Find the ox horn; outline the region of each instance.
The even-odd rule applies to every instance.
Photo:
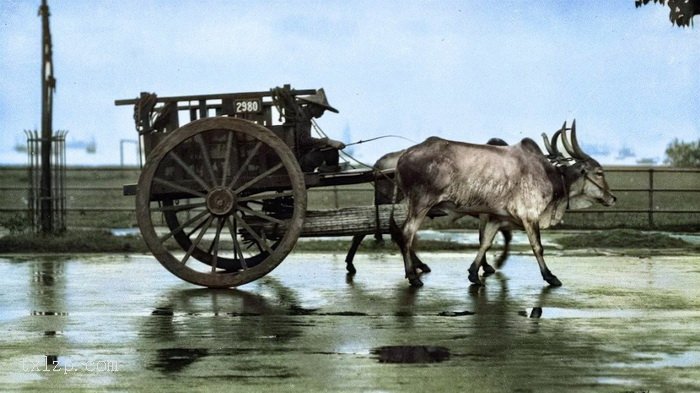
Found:
[[[576,132],[576,124],[574,119],[572,126],[571,133],[571,140],[574,151],[578,156],[579,158],[586,159],[590,159],[590,156],[585,153],[580,146],[577,139]]]
[[[566,120],[561,129],[556,131],[553,135],[551,142],[547,137],[546,133],[542,133],[543,140],[546,148],[551,158],[557,158],[563,155],[558,151],[557,142],[559,135],[562,131],[566,129]]]
[[[552,149],[553,149],[555,155],[559,157],[563,157],[563,155],[558,149],[557,145],[559,136],[566,130],[565,125],[562,129],[555,132],[551,140]]]
[[[543,139],[546,149],[550,156],[554,156],[555,155],[548,139],[546,133],[542,133],[541,135]]]
[[[564,147],[566,151],[572,158],[577,159],[583,159],[583,157],[579,156],[575,150],[570,142],[566,132],[562,132],[562,139]],[[575,129],[575,120],[572,127],[572,135]]]

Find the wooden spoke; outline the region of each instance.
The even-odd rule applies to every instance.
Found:
[[[255,240],[258,246],[263,248],[266,251],[271,254],[273,251],[267,243],[265,239],[259,235],[249,226],[243,218],[239,216],[237,220],[240,224]]]
[[[238,188],[234,192],[235,194],[239,194],[248,188],[253,185],[277,171],[285,165],[282,163],[280,163],[262,173],[257,176]]]
[[[191,203],[175,205],[161,206],[152,209],[153,211],[168,212],[178,212],[186,210],[191,210],[197,208],[206,206],[206,202],[199,202],[197,203]]]
[[[236,215],[230,217],[231,219],[227,218],[226,221],[233,243],[234,249],[234,258],[238,259],[241,269],[244,270],[248,268],[247,263],[244,257],[239,243],[236,235],[237,231],[236,224]]]
[[[170,188],[174,190],[180,191],[185,193],[204,198],[206,197],[206,194],[178,184],[158,177],[154,177],[153,182]]]
[[[191,218],[177,227],[173,229],[165,235],[159,237],[160,243],[164,243],[167,240],[174,235],[178,233],[191,224],[200,219],[209,213],[208,211],[204,211]]]
[[[226,180],[230,174],[230,158],[232,155],[232,149],[233,133],[228,132],[227,135],[227,139],[225,152],[225,158],[222,179],[220,184],[222,188],[225,186]]]
[[[191,166],[184,162],[174,151],[170,151],[168,155],[172,157],[177,164],[183,169],[205,190],[209,190],[212,186],[211,184],[207,183],[193,170]]]
[[[252,160],[257,154],[257,152],[262,145],[262,142],[258,142],[248,154],[246,159],[237,172],[234,176],[230,183],[228,188],[233,188],[235,184],[240,177],[245,171],[248,166]]]
[[[293,191],[289,191],[285,192],[275,193],[257,194],[245,197],[238,198],[237,201],[240,202],[258,201],[263,200],[273,199],[292,196],[294,195]]]
[[[187,262],[193,251],[196,249],[202,238],[210,226],[215,216],[210,216],[206,221],[206,223],[199,233],[199,234],[195,240],[191,245],[187,251],[187,252],[181,261],[183,265]]]
[[[206,220],[202,220],[193,228],[187,234],[186,232],[186,237],[189,238],[197,231],[206,223]]]
[[[252,215],[268,221],[277,224],[282,225],[286,222],[283,221],[265,214],[262,212],[253,210],[240,205],[239,204],[238,209],[239,210],[250,215]]]
[[[211,184],[216,185],[216,178],[214,174],[213,166],[212,166],[210,158],[209,151],[204,142],[201,134],[196,134],[195,139],[200,148],[205,167],[210,177]]]
[[[214,273],[216,272],[218,261],[218,257],[219,241],[221,233],[223,226],[223,218],[218,218],[218,220],[215,237],[213,243],[213,249],[211,253],[212,255],[211,272]]]

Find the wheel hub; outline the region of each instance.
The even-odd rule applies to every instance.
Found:
[[[231,211],[236,204],[236,196],[230,189],[222,187],[217,187],[208,193],[206,200],[207,207],[212,214],[217,215],[225,215],[231,212]]]

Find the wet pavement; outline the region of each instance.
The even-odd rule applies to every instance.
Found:
[[[399,255],[357,255],[358,274],[351,280],[345,275],[344,254],[327,254],[292,254],[268,276],[235,290],[203,290],[178,280],[147,255],[0,257],[0,273],[3,289],[0,293],[0,386],[2,391],[97,391],[167,391],[432,392],[454,391],[513,392],[700,392],[700,260],[698,256],[655,256],[648,258],[621,256],[576,256],[551,253],[546,261],[565,286],[551,290],[540,277],[534,257],[527,253],[511,256],[502,272],[487,278],[485,287],[470,287],[465,273],[472,254],[435,253],[422,255],[434,271],[422,277],[426,286],[414,291],[405,280]]]

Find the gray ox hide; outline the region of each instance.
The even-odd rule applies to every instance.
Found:
[[[555,135],[552,146],[544,137],[550,157],[545,156],[535,142],[528,138],[513,146],[490,146],[450,141],[434,137],[408,149],[397,161],[397,178],[409,204],[407,219],[399,232],[395,224],[392,235],[402,251],[407,279],[413,287],[423,286],[408,251],[412,250],[415,234],[426,215],[434,207],[451,208],[462,214],[476,214],[484,216],[480,248],[469,270],[469,281],[481,285],[478,273],[484,255],[491,245],[500,225],[499,220],[507,220],[525,230],[544,280],[553,286],[561,286],[561,282],[545,265],[539,229],[560,223],[567,208],[584,208],[596,202],[612,207],[616,199],[610,192],[601,165],[581,150],[577,140],[574,121],[571,130],[571,144],[568,140],[566,124]],[[573,161],[566,160],[556,147],[556,138],[561,134],[566,149]]]
[[[390,179],[379,178],[375,181],[374,200],[375,205],[381,205],[397,203],[403,200],[405,196],[398,189],[395,182]],[[504,238],[504,249],[495,262],[495,268],[488,264],[484,255],[482,264],[485,274],[493,274],[496,270],[501,268],[508,256],[510,242],[512,238],[512,232],[510,223],[502,220],[499,229]],[[395,169],[399,158],[407,149],[388,153],[379,158],[372,167],[376,170],[382,170]],[[346,256],[346,268],[349,274],[356,274],[356,269],[353,263],[354,256],[362,241],[366,235],[355,235],[352,240],[351,246]],[[423,262],[412,250],[411,255],[415,267],[425,273],[431,271],[428,265]],[[428,212],[427,216],[431,218],[448,215],[455,212],[446,212],[439,208],[435,208]],[[487,143],[488,145],[507,146],[508,144],[500,138],[491,138]],[[465,216],[465,214],[451,214],[451,218],[453,222]],[[379,242],[383,242],[382,233],[375,233],[375,240]],[[483,235],[482,231],[479,232],[480,240]]]

